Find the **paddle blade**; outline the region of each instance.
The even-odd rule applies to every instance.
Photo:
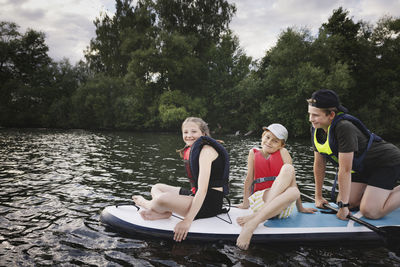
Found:
[[[385,233],[384,236],[384,240],[387,248],[392,251],[396,253],[398,256],[400,253],[400,226],[383,226],[378,228],[381,230]]]

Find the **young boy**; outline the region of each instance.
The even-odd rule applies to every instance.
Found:
[[[237,218],[237,221],[243,228],[237,240],[237,246],[242,249],[247,249],[254,231],[258,225],[273,217],[284,218],[288,217],[292,212],[295,200],[298,212],[312,213],[317,210],[310,208],[304,208],[301,203],[300,194],[295,178],[295,172],[289,152],[284,147],[288,137],[288,131],[282,124],[275,123],[263,128],[263,132],[261,142],[262,149],[259,150],[255,148],[250,150],[248,158],[248,170],[244,185],[244,190],[243,203],[239,205],[239,208],[246,208],[250,207],[255,213],[247,216]]]

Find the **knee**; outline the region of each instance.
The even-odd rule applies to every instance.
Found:
[[[279,175],[279,176],[283,176],[289,179],[294,179],[295,177],[295,170],[293,166],[294,165],[288,164],[284,164],[281,169]]]
[[[294,174],[295,172],[294,166],[291,164],[286,163],[286,164],[283,165],[281,169],[281,171],[288,172],[286,173]]]
[[[361,205],[360,207],[360,211],[363,215],[365,217],[369,219],[379,219],[383,217],[384,215],[381,211],[374,209],[373,211],[370,206],[369,208],[364,205]]]
[[[298,188],[296,187],[289,187],[287,190],[287,192],[290,197],[290,202],[292,202],[296,200],[300,197],[300,192]]]
[[[159,183],[155,184],[154,184],[151,189],[152,196],[154,196],[154,194],[157,194],[163,192],[165,187],[165,184]]]
[[[158,207],[165,207],[169,203],[170,199],[169,193],[161,193],[153,199],[153,204]]]
[[[162,183],[158,183],[153,185],[151,190],[161,190],[164,186],[164,184]]]

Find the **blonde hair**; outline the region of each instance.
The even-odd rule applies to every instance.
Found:
[[[206,136],[211,137],[210,132],[208,125],[203,119],[196,117],[189,117],[184,120],[184,121],[181,128],[187,123],[192,122],[198,125],[199,128],[202,133]],[[175,151],[182,157],[180,158],[184,158],[184,150],[185,150],[187,146],[186,146],[181,149]],[[223,144],[224,142],[221,140],[215,140],[219,143]]]
[[[187,117],[182,124],[182,128],[187,123],[192,122],[198,125],[202,133],[206,136],[211,137],[210,132],[208,125],[203,119],[196,117]]]

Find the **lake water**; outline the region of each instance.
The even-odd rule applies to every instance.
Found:
[[[98,220],[104,207],[119,203],[128,203],[133,194],[143,194],[149,196],[150,185],[160,182],[176,185],[188,185],[182,162],[175,151],[183,146],[181,134],[161,133],[99,132],[76,130],[36,130],[0,129],[0,266],[226,266],[366,266],[400,266],[400,257],[383,247],[324,243],[311,245],[301,244],[287,244],[280,246],[265,244],[251,244],[249,251],[243,251],[229,243],[176,243],[170,240],[159,240],[129,237],[109,230]],[[249,149],[259,144],[259,137],[214,136],[224,141],[231,158],[231,201],[236,205],[241,201],[243,180],[246,173],[246,160]],[[300,189],[309,195],[313,195],[312,154],[308,140],[289,140],[288,149],[293,157]],[[334,169],[330,168],[328,178],[333,179]],[[329,181],[325,187],[331,187]]]

